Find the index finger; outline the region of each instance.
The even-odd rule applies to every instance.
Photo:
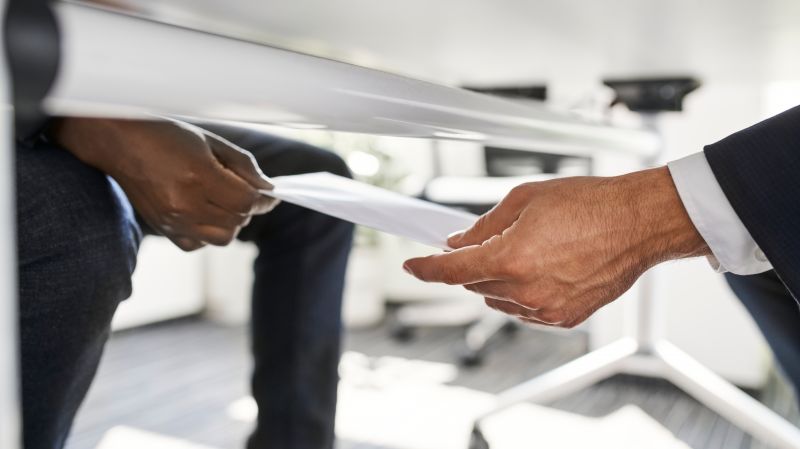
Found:
[[[426,282],[439,282],[453,285],[468,284],[498,279],[495,270],[496,265],[493,261],[493,254],[486,244],[461,248],[453,251],[420,258],[409,259],[403,264],[404,269],[417,278]]]

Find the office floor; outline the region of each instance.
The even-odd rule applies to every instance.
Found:
[[[231,405],[247,394],[247,374],[249,370],[246,329],[242,327],[226,327],[195,319],[187,319],[123,332],[114,335],[109,343],[97,379],[79,416],[66,449],[94,449],[104,434],[112,427],[122,425],[222,449],[239,449],[251,426],[248,422],[232,418]],[[694,449],[763,449],[761,445],[666,382],[625,376],[618,376],[552,404],[556,408],[588,416],[602,417],[627,404],[635,404]],[[548,333],[524,328],[516,337],[491,352],[488,365],[478,368],[459,371],[452,384],[491,393],[496,392],[580,355],[585,351],[585,337],[572,333]],[[411,343],[397,343],[388,338],[386,328],[350,332],[346,340],[346,349],[372,356],[391,356],[447,363],[454,363],[462,331],[455,329],[433,329],[421,331]],[[778,378],[761,394],[764,401],[796,422],[800,421],[791,393]],[[341,440],[339,449],[384,449],[378,446]]]

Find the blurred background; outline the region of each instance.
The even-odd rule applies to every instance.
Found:
[[[683,111],[658,115],[666,146],[656,165],[702,150],[702,146],[800,103],[800,3],[790,0],[616,0],[510,0],[302,1],[118,0],[113,3],[153,18],[447,84],[503,94],[521,102],[540,100],[552,108],[619,125],[642,126],[641,116],[614,102],[614,91],[602,83],[609,79],[692,77],[703,85],[685,99]],[[491,395],[626,335],[626,304],[636,300],[637,288],[575,330],[557,331],[518,325],[486,310],[481,299],[457,288],[420,284],[401,270],[403,259],[432,252],[431,248],[360,228],[349,266],[344,312],[347,333],[343,360],[338,434],[341,448],[435,449],[466,447],[471,415],[485,407]],[[256,249],[242,243],[186,254],[163,239],[148,238],[142,247],[132,297],[121,306],[101,370],[76,424],[68,449],[187,448],[241,448],[256,413],[247,388],[249,369],[247,330],[252,261]],[[340,153],[360,181],[481,213],[519,181],[588,174],[613,175],[636,169],[642,161],[625,155],[557,154],[527,149],[485,147],[477,142],[407,139],[260,126],[265,131],[313,143]],[[524,427],[539,437],[539,447],[574,447],[556,438],[572,428],[575,448],[606,439],[608,447],[751,448],[764,447],[665,381],[618,376],[545,407],[530,405],[495,417],[492,425],[499,429]],[[702,259],[658,266],[655,287],[660,303],[660,332],[699,361],[797,423],[794,395],[784,382],[759,331],[725,283]],[[613,429],[635,429],[631,441],[622,441]]]

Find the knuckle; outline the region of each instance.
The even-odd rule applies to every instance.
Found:
[[[205,241],[212,245],[219,246],[226,246],[232,242],[236,235],[235,230],[226,229],[224,230],[217,230],[210,232],[206,232],[202,237],[203,241]]]
[[[206,239],[208,243],[214,246],[226,246],[231,242],[227,238],[219,236],[214,236]]]
[[[201,248],[205,245],[202,242],[187,238],[179,238],[173,242],[183,251],[187,252],[191,252]]]
[[[198,172],[194,170],[186,170],[180,175],[179,182],[185,185],[193,185],[201,183],[202,178]]]
[[[534,294],[530,292],[526,292],[518,297],[516,299],[519,304],[527,308],[534,310],[538,310],[542,309],[542,302],[539,296]]]
[[[554,312],[550,310],[541,310],[536,313],[536,318],[543,323],[552,324],[558,321],[556,317]]]
[[[565,321],[563,313],[559,310],[546,309],[541,311],[537,314],[537,318],[544,322],[548,324],[555,325],[559,325]]]
[[[494,235],[486,240],[480,243],[480,246],[485,248],[492,249],[488,253],[488,257],[493,257],[491,256],[499,252],[494,250],[500,246],[501,246],[502,240],[502,235]],[[504,259],[498,259],[501,261]]]
[[[508,196],[512,198],[517,198],[528,195],[530,191],[533,183],[524,183],[516,186],[509,192]]]
[[[183,204],[177,203],[170,203],[167,207],[166,213],[170,218],[174,220],[178,220],[187,214],[188,210]]]
[[[513,198],[519,197],[524,191],[524,184],[521,184],[514,187],[509,191],[508,196],[508,197]]]
[[[580,321],[576,320],[568,320],[559,324],[560,327],[567,329],[571,329],[575,327],[579,324],[580,324]]]
[[[166,215],[172,218],[177,218],[182,216],[186,214],[191,209],[187,205],[183,198],[179,195],[174,194],[166,196],[165,209]]]
[[[215,243],[215,245],[222,246],[226,246],[230,244],[235,238],[237,233],[236,231],[229,231],[220,235]]]
[[[586,321],[589,317],[590,315],[586,314],[588,315],[582,315],[575,317],[570,318],[570,319],[565,321],[565,327],[570,329],[575,327],[581,324]]]

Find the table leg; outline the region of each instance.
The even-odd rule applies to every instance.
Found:
[[[21,449],[21,423],[19,409],[19,369],[18,365],[17,272],[16,246],[15,167],[14,163],[15,151],[13,135],[13,118],[11,82],[7,62],[2,57],[2,69],[0,69],[0,449]],[[0,0],[0,18],[4,16],[6,1]],[[0,29],[0,48],[4,48],[3,33]]]

